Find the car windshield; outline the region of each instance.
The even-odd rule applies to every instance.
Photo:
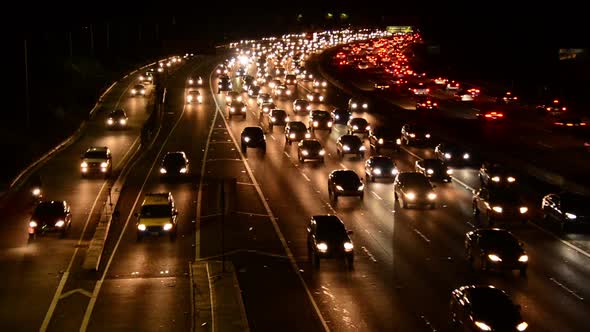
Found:
[[[351,119],[351,124],[354,125],[366,125],[367,123],[366,119],[362,118],[355,118]]]
[[[334,239],[342,238],[346,236],[346,230],[343,224],[338,220],[323,220],[317,223],[317,237],[320,238],[336,238]]]
[[[340,138],[341,139],[341,143],[347,145],[362,145],[362,142],[358,136],[349,135],[345,135]]]
[[[314,120],[319,119],[326,119],[331,118],[331,116],[328,112],[324,111],[313,111],[311,115],[311,116]]]
[[[415,125],[414,125],[406,127],[409,129],[407,131],[411,133],[423,133],[428,131],[426,127]]]
[[[281,118],[285,117],[288,114],[283,110],[276,109],[271,111],[271,116]]]
[[[393,161],[389,158],[385,157],[373,157],[372,160],[372,165],[376,167],[380,167],[389,168],[394,166],[394,165]]]
[[[38,204],[36,208],[35,207],[34,217],[43,216],[58,216],[62,214],[63,214],[64,210],[63,203],[61,202],[43,202]]]
[[[311,140],[305,140],[303,141],[302,142],[302,148],[311,149],[320,149],[321,147],[321,145],[319,141]]]
[[[169,206],[167,205],[161,204],[163,205],[146,205],[142,206],[141,211],[141,217],[150,218],[161,218],[170,217],[171,215],[171,210]]]
[[[144,86],[142,85],[137,85],[133,87],[136,89],[144,89]]]
[[[380,127],[376,127],[373,131],[374,136],[378,138],[387,138],[391,139],[392,138],[397,138],[396,133],[400,133],[398,128],[397,132],[393,130],[390,128]]]
[[[257,137],[262,137],[263,135],[263,133],[261,129],[256,127],[251,127],[249,128],[245,128],[243,132],[243,134],[252,138]]]
[[[399,176],[400,181],[409,186],[425,186],[430,187],[431,185],[428,179],[423,174],[419,173],[412,172],[409,172],[405,173],[401,173]]]
[[[176,153],[170,153],[172,154],[167,154],[165,157],[164,163],[173,163],[175,164],[184,163],[185,161],[184,157],[180,154]]]
[[[487,313],[494,312],[499,315],[502,312],[506,313],[512,311],[513,305],[509,298],[497,289],[491,288],[481,288],[479,289],[474,289],[470,292],[473,311],[477,313]],[[507,314],[505,318],[509,319],[513,315]]]
[[[519,247],[518,241],[511,235],[507,232],[503,231],[485,231],[481,234],[483,235],[480,239],[480,245],[484,247],[488,247],[493,246],[491,247],[511,248],[515,248]]]
[[[107,156],[106,152],[102,151],[87,151],[84,155],[85,158],[92,159],[106,159],[107,157]]]
[[[517,191],[518,190],[501,188],[501,189],[494,190],[490,191],[490,196],[493,200],[497,202],[510,203],[515,203],[517,204],[521,202],[521,196],[519,192]]]
[[[339,182],[352,183],[360,183],[358,175],[353,171],[340,171],[334,173],[334,179]]]
[[[436,169],[443,168],[445,167],[444,163],[440,160],[436,159],[426,159],[422,161],[425,168],[431,168]]]
[[[590,212],[590,197],[589,197],[574,193],[565,193],[561,195],[561,202],[564,209],[574,209],[583,211]]]
[[[307,130],[306,126],[301,122],[290,122],[289,127],[290,125],[291,130],[298,131],[303,131]]]
[[[125,116],[125,112],[122,110],[114,110],[116,111],[112,111],[111,114],[112,117],[123,117]]]

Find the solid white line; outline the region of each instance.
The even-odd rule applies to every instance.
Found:
[[[427,318],[423,315],[422,314],[421,318],[430,329],[432,332],[436,332],[437,330]]]
[[[285,150],[284,153],[289,159],[290,157],[290,156]]]
[[[340,166],[345,169],[347,169],[347,167],[342,163],[340,163]]]
[[[44,320],[39,330],[41,332],[46,331],[52,316],[53,312],[54,311],[60,296],[69,275],[69,271],[65,271],[62,277],[55,293],[54,296]]]
[[[218,112],[215,112],[209,133],[206,141],[206,145],[204,151],[203,160],[202,164],[201,171],[198,188],[197,189],[197,204],[195,232],[195,257],[196,259],[200,258],[200,229],[201,219],[202,191],[206,168],[206,163],[213,160],[207,160],[207,156],[212,135],[213,131],[214,130]],[[213,72],[212,72],[209,79],[210,87],[214,85],[212,83],[213,77]],[[215,96],[213,95],[213,99],[215,100]],[[213,90],[211,93],[213,94]]]
[[[259,198],[267,212],[268,216],[279,239],[285,250],[294,271],[294,272],[298,277],[305,290],[308,297],[313,306],[316,313],[325,331],[330,331],[326,321],[322,315],[319,308],[312,295],[300,272],[300,270],[290,249],[285,238],[284,237],[269,206],[259,185],[245,157],[239,148],[237,141],[229,127],[227,120],[223,117],[221,117],[224,122],[230,136],[233,141],[240,156],[244,162],[245,167],[248,174],[254,184],[258,194]],[[221,112],[219,108],[218,102],[215,98],[214,100],[217,105],[217,111]]]
[[[56,306],[61,296],[61,293],[68,277],[75,258],[76,257],[88,226],[99,199],[108,182],[106,179],[102,185],[91,207],[90,211],[80,235],[80,237],[78,241],[69,263],[63,275],[59,285],[55,292],[47,312],[40,328],[40,332],[46,331],[51,320]],[[115,168],[118,168],[123,162],[130,151],[137,141],[139,136],[134,142]],[[128,89],[127,87],[121,95],[124,95]],[[120,97],[115,108],[119,105]]]
[[[237,211],[234,213],[239,214],[240,214],[252,216],[264,217],[268,217],[271,215],[265,214],[255,213],[251,212],[241,211]]]
[[[582,301],[584,300],[584,298],[580,296],[575,292],[553,278],[551,276],[549,279],[563,289],[577,298]]]
[[[467,184],[460,180],[455,177],[452,177],[452,180],[456,182],[462,186],[466,189],[472,192],[476,190],[475,189]]]
[[[216,328],[215,323],[216,319],[215,318],[215,309],[214,311],[215,305],[214,296],[213,285],[211,281],[211,278],[209,270],[209,262],[206,262],[205,266],[206,266],[207,277],[209,286],[210,294],[211,311],[212,319],[212,327],[211,331],[216,332]]]
[[[90,300],[84,315],[82,323],[80,328],[80,332],[86,331],[95,304],[102,284],[107,274],[114,257],[131,219],[134,213],[130,213],[121,232],[113,250],[110,256],[100,280],[96,283],[92,298]],[[186,105],[184,105],[181,114],[173,127],[161,146],[142,185],[132,206],[131,211],[135,211],[137,205],[147,182],[156,164],[160,160],[160,156],[170,137],[182,119],[185,112]]]
[[[254,186],[254,185],[253,183],[245,182],[236,182],[237,185],[241,185]]]
[[[383,200],[378,194],[373,191],[370,192],[380,200]]]
[[[528,224],[532,225],[547,234],[553,237],[572,249],[585,256],[590,259],[590,253],[587,252],[579,248],[567,241],[566,241],[552,233],[546,230],[540,226],[533,222],[529,222]]]
[[[190,331],[194,331],[195,318],[194,311],[194,288],[193,281],[194,283],[193,274],[193,269],[192,262],[189,262],[189,277],[190,293],[191,313],[191,327]]]
[[[477,227],[473,224],[471,222],[467,221],[466,224],[468,224],[470,227],[475,228]]]
[[[301,173],[305,179],[309,182],[311,182],[310,178],[304,173],[302,171]]]
[[[273,136],[275,135],[270,135],[270,137],[274,140],[275,140],[277,139]]]
[[[430,243],[430,240],[422,233],[417,229],[415,228],[413,228],[413,231],[416,233],[423,239],[428,243]]]
[[[405,151],[409,154],[413,156],[419,160],[420,160],[424,159],[422,158],[408,149],[404,147],[401,147],[401,149]]]
[[[552,145],[546,144],[540,141],[538,141],[537,144],[543,147],[550,149],[554,148],[553,147]]]

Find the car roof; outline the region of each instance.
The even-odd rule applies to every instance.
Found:
[[[169,198],[171,198],[171,194],[169,193],[162,192],[160,193],[148,193],[144,196],[144,200],[142,204],[143,205],[159,205],[166,204],[166,206],[169,202]]]
[[[255,133],[264,133],[262,128],[259,126],[248,126],[250,127],[245,127],[242,131],[242,133],[250,133],[248,134]]]
[[[95,152],[93,151],[100,152],[108,152],[109,150],[109,148],[105,146],[104,147],[92,146],[87,149],[86,152]]]
[[[360,142],[362,143],[361,139],[358,136],[350,134],[347,134],[340,136],[339,139],[337,139],[343,142],[351,142],[355,141],[356,142]]]

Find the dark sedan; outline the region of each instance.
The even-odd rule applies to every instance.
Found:
[[[415,205],[428,206],[432,209],[436,207],[436,202],[437,196],[434,191],[434,187],[425,175],[417,172],[400,172],[396,177],[394,184],[394,197],[395,201],[401,201],[401,203],[403,208],[408,208],[410,204]]]
[[[35,208],[29,223],[29,236],[33,237],[38,234],[44,234],[47,232],[59,232],[61,237],[65,237],[69,228],[71,227],[71,213],[69,204],[65,201],[57,200],[59,201],[41,201]]]
[[[116,109],[118,110],[111,111],[107,117],[106,123],[108,128],[111,129],[118,129],[127,128],[128,118],[125,111],[122,109]]]
[[[482,187],[473,195],[473,213],[476,218],[480,218],[483,215],[491,227],[497,220],[502,220],[510,222],[518,221],[525,222],[530,218],[529,208],[523,199],[521,194],[516,188],[510,187],[492,187],[490,188]]]
[[[516,183],[517,179],[515,172],[506,168],[502,165],[495,163],[484,162],[479,170],[479,176],[480,182],[482,186],[497,185],[507,185]]]
[[[374,126],[369,131],[368,138],[371,150],[372,148],[378,155],[382,149],[390,149],[396,152],[400,152],[401,148],[401,140],[399,137],[399,128],[396,130],[392,128],[388,128],[383,126]]]
[[[336,108],[331,111],[331,115],[334,123],[339,124],[346,124],[352,118],[352,114],[349,110],[338,108]]]
[[[242,130],[241,135],[241,152],[246,153],[248,147],[253,148],[259,148],[264,154],[266,151],[266,138],[263,129],[259,126],[249,126],[251,127],[246,127]]]
[[[457,166],[472,164],[474,159],[474,155],[469,151],[455,144],[449,143],[440,143],[435,147],[434,151],[436,158],[445,161],[447,164]]]
[[[465,238],[465,251],[467,260],[472,266],[477,264],[480,269],[485,271],[496,270],[519,270],[521,275],[525,275],[527,270],[529,258],[525,251],[521,242],[509,231],[497,228],[485,228],[467,232]]]
[[[307,160],[316,160],[324,163],[325,151],[318,139],[302,139],[298,144],[298,160],[303,163]]]
[[[358,133],[363,135],[368,133],[371,128],[369,123],[368,122],[365,118],[358,117],[354,117],[349,120],[347,124],[347,128],[348,134],[354,134]]]
[[[184,151],[175,151],[173,152],[167,152],[162,161],[160,169],[160,173],[162,177],[183,176],[189,174],[189,161]]]
[[[339,196],[358,196],[362,200],[364,196],[364,185],[362,181],[355,171],[347,169],[340,169],[332,171],[329,175],[328,182],[328,193],[332,200],[336,202]]]
[[[346,154],[352,154],[357,155],[361,160],[363,157],[366,149],[363,145],[362,140],[358,136],[352,135],[343,135],[339,137],[336,143],[337,153],[341,160]]]
[[[291,121],[286,124],[285,129],[285,138],[287,144],[291,145],[293,141],[299,141],[307,138],[311,138],[311,135],[304,123],[300,121]]]
[[[521,332],[527,330],[528,324],[521,318],[520,306],[513,303],[509,296],[503,291],[493,286],[473,285],[463,286],[452,291],[451,296],[450,305],[451,323],[455,326],[454,330],[471,331],[517,331]]]
[[[269,118],[269,128],[272,132],[274,126],[285,126],[288,121],[289,123],[289,117],[286,111],[282,109],[274,109],[270,111]]]
[[[571,192],[563,192],[559,193],[551,193],[544,196],[541,204],[544,220],[553,220],[559,224],[563,232],[567,232],[570,228],[579,227],[583,227],[587,228],[590,224],[590,197],[582,194]]]
[[[313,215],[307,227],[307,241],[308,253],[315,268],[319,268],[320,264],[320,258],[344,258],[348,265],[349,269],[353,269],[354,255],[354,246],[352,241],[348,235],[352,235],[352,231],[347,230],[343,222],[336,215]]]
[[[389,157],[380,155],[378,156],[372,156],[366,160],[365,165],[365,178],[367,182],[374,182],[378,178],[387,178],[394,179],[398,172],[395,162]]]
[[[437,181],[450,182],[452,178],[453,170],[449,168],[446,163],[439,159],[427,158],[429,159],[417,160],[415,163],[415,171],[424,174],[428,178],[433,181]]]

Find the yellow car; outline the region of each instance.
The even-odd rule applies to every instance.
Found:
[[[137,219],[136,225],[137,227],[137,240],[140,241],[145,236],[153,234],[162,235],[169,234],[171,242],[176,239],[177,231],[177,218],[178,212],[175,207],[174,199],[171,193],[161,192],[163,193],[147,193],[142,204],[140,212],[134,214]]]

